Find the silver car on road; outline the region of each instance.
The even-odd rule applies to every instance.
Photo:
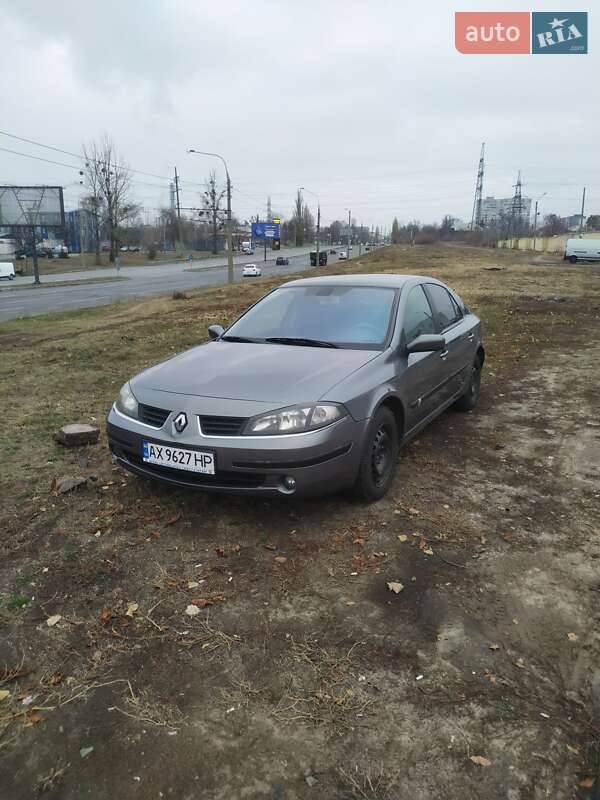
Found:
[[[382,498],[392,483],[400,446],[452,404],[469,411],[478,401],[484,354],[479,320],[452,290],[434,278],[391,274],[361,274],[303,279],[288,282],[268,293],[225,330],[216,324],[209,328],[210,341],[171,358],[135,376],[123,386],[107,417],[108,439],[115,461],[134,473],[172,485],[209,491],[272,496],[320,494],[352,486],[367,502]]]

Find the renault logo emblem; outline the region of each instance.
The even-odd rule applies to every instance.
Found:
[[[188,422],[187,416],[186,416],[185,412],[179,412],[173,421],[173,427],[177,433],[182,433],[187,426]]]

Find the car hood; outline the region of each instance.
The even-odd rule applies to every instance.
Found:
[[[195,396],[277,403],[283,405],[320,399],[332,387],[380,354],[380,351],[306,347],[272,344],[219,342],[205,344],[180,354],[141,373],[131,381],[133,391],[150,390]]]

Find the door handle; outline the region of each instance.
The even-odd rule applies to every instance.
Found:
[[[467,338],[468,338],[469,341],[473,341],[474,337],[474,333],[470,332],[472,333],[469,333]]]
[[[440,357],[441,359],[445,359],[448,355],[448,350],[445,350],[440,353]]]

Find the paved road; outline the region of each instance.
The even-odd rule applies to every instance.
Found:
[[[148,296],[164,294],[204,286],[219,285],[227,282],[227,259],[217,258],[194,262],[191,271],[187,263],[175,262],[139,267],[122,268],[119,274],[127,280],[102,283],[81,284],[73,286],[46,286],[36,289],[27,288],[20,291],[16,288],[5,289],[0,283],[0,322],[16,318],[104,305]],[[263,276],[291,273],[310,267],[309,250],[287,249],[277,254],[289,257],[289,266],[275,266],[275,254],[268,252],[268,261],[262,261],[262,253],[256,251],[254,256],[236,256],[235,261],[235,281],[241,281],[241,267],[247,263],[257,263],[263,269]],[[116,275],[116,270],[91,269],[86,271],[41,276],[44,284],[62,281],[112,277]],[[30,284],[33,280],[29,277],[17,277],[11,285]],[[337,257],[329,255],[330,263],[336,263]],[[358,248],[353,248],[352,254],[358,257]]]

